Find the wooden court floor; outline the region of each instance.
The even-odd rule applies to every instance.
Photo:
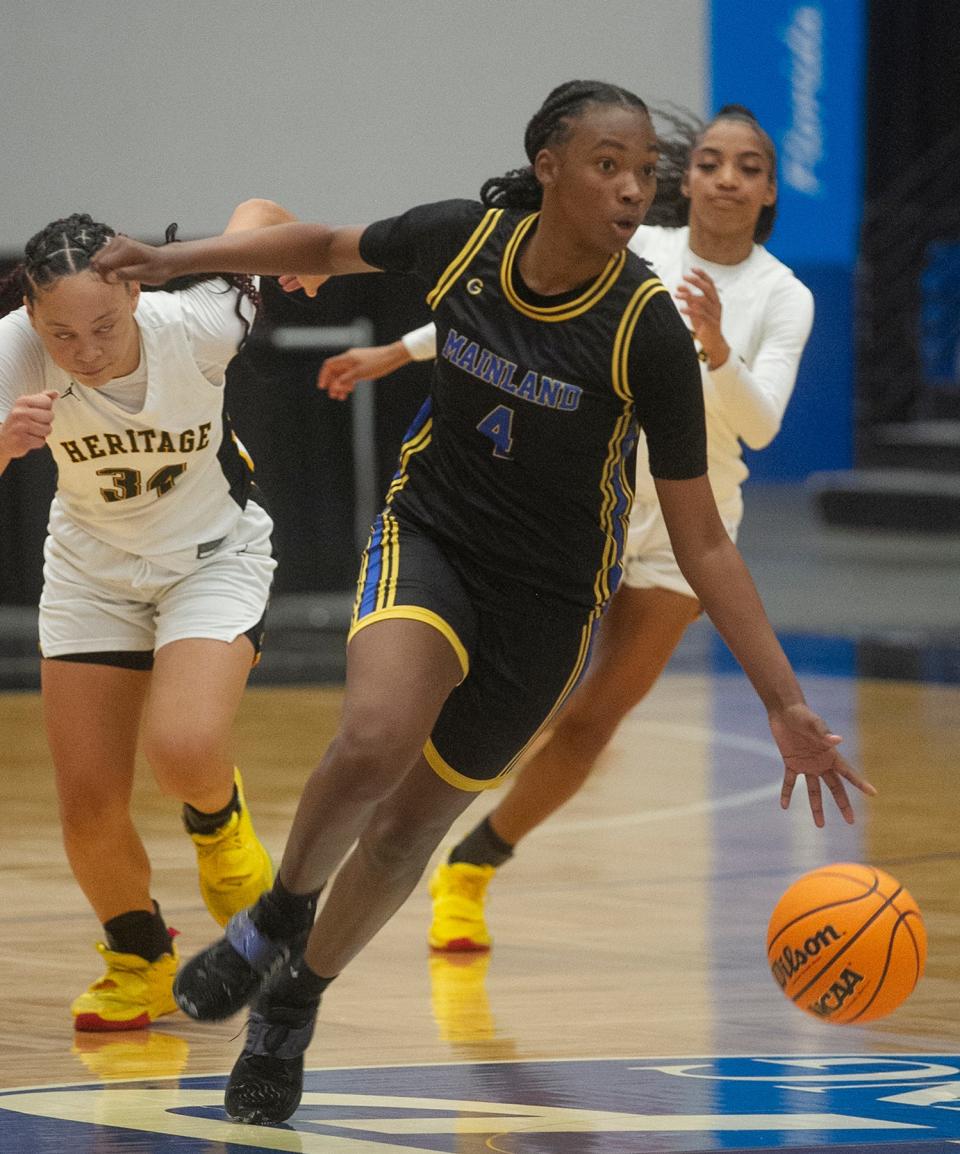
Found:
[[[701,1137],[615,1138],[594,1115],[521,1127],[462,1121],[425,1139],[412,1122],[379,1123],[360,1137],[355,1094],[398,1092],[465,1098],[443,1080],[479,1071],[607,1070],[605,1110],[644,1109],[642,1088],[616,1106],[613,1084],[689,1060],[797,1056],[820,1072],[843,1059],[897,1071],[909,1055],[960,1056],[960,791],[960,687],[826,677],[803,678],[809,699],[846,738],[845,751],[881,791],[874,801],[857,800],[858,822],[851,830],[831,811],[826,830],[815,830],[801,794],[786,815],[777,806],[780,769],[759,705],[741,675],[669,674],[624,724],[586,789],[526,843],[492,886],[489,912],[496,943],[490,956],[452,960],[430,955],[425,942],[429,904],[424,885],[329,991],[306,1064],[349,1098],[352,1121],[330,1128],[257,1131],[224,1123],[215,1108],[219,1090],[195,1114],[210,1131],[202,1144],[162,1145],[152,1129],[105,1114],[70,1114],[70,1134],[35,1149],[87,1151],[288,1149],[363,1154],[393,1150],[630,1152],[762,1148],[739,1132],[717,1136],[706,1122]],[[106,1037],[74,1035],[67,1006],[99,972],[98,928],[66,866],[37,696],[25,693],[0,695],[0,989],[0,1151],[31,1150],[11,1121],[9,1090],[32,1090],[11,1110],[28,1110],[53,1086],[179,1086],[187,1114],[197,1087],[220,1086],[238,1051],[242,1019],[204,1025],[173,1014],[152,1031]],[[830,1027],[789,1005],[765,968],[766,919],[780,893],[799,873],[833,861],[858,861],[884,867],[908,887],[921,906],[930,940],[926,974],[909,1000],[889,1018],[863,1027]],[[332,735],[340,700],[336,687],[249,689],[237,729],[236,747],[257,829],[278,861],[304,777]],[[161,796],[142,765],[134,805],[155,869],[155,893],[186,957],[218,933],[199,899],[192,852],[173,803]],[[807,1149],[865,1140],[858,1130],[843,1142],[821,1124],[806,1147],[789,1126],[764,1148]],[[929,1065],[924,1102],[938,1100],[930,1084],[960,1087],[959,1067]],[[713,1111],[666,1096],[653,1112],[715,1115]],[[927,1138],[926,1129],[906,1135],[892,1125],[865,1147]],[[454,830],[467,829],[496,799],[482,796]],[[946,1135],[939,1146],[889,1145],[890,1151],[948,1149]],[[960,1126],[960,1113],[937,1113],[936,1124]],[[585,1108],[572,1088],[559,1095],[572,1109]],[[342,1080],[365,1069],[360,1091]]]

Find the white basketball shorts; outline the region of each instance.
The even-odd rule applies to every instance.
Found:
[[[44,582],[39,611],[40,650],[48,658],[75,654],[137,651],[151,653],[171,642],[193,637],[231,642],[258,624],[264,616],[275,566],[270,540],[272,522],[265,510],[250,499],[232,531],[211,551],[206,544],[195,551],[204,553],[187,573],[180,571],[183,554],[177,554],[178,571],[165,566],[162,558],[146,558],[109,546],[60,516],[55,535],[49,535],[44,546]]]

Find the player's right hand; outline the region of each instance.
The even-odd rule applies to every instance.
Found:
[[[6,419],[0,427],[0,456],[12,459],[23,457],[29,452],[43,447],[52,429],[54,403],[59,397],[59,393],[53,390],[18,397]]]
[[[107,243],[90,258],[91,267],[109,283],[130,281],[153,285],[162,285],[179,275],[173,264],[172,255],[179,246],[169,245],[157,247],[142,243],[123,235],[110,237]]]
[[[327,392],[332,399],[344,400],[352,393],[359,381],[378,379],[409,362],[410,357],[399,341],[392,345],[352,348],[343,353],[327,358],[321,367],[317,381],[317,387]]]

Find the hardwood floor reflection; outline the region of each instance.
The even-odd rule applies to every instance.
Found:
[[[953,783],[960,749],[960,691],[955,687],[805,678],[810,700],[846,738],[845,750],[881,791],[873,802],[857,801],[858,824],[848,829],[833,812],[824,831],[814,829],[801,794],[786,815],[777,806],[780,771],[760,707],[743,678],[669,675],[624,724],[589,784],[553,821],[534,834],[491,886],[492,955],[475,958],[430,957],[425,940],[429,904],[424,885],[329,991],[307,1062],[313,1067],[525,1058],[761,1053],[953,1051],[960,1045],[960,903],[956,896],[960,799]],[[150,1032],[105,1037],[73,1035],[68,1002],[99,973],[96,922],[68,871],[60,840],[53,780],[35,694],[0,695],[0,877],[2,888],[0,970],[6,1002],[0,1021],[0,1087],[228,1070],[237,1052],[241,1020],[202,1025],[174,1014]],[[764,966],[766,920],[780,892],[802,871],[835,860],[860,860],[882,866],[909,887],[925,915],[930,945],[927,974],[909,1001],[890,1017],[869,1027],[834,1029],[803,1015],[785,1001]],[[237,728],[236,749],[258,831],[278,861],[302,783],[333,733],[341,696],[335,687],[249,690]],[[163,798],[143,765],[134,795],[137,818],[154,864],[156,893],[187,957],[217,933],[198,896],[192,850],[171,800]],[[497,798],[484,795],[455,829],[470,827]]]

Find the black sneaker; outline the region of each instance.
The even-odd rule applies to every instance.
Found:
[[[190,1016],[199,1020],[220,1020],[231,1016],[252,1000],[266,981],[290,957],[291,945],[268,938],[251,920],[248,909],[232,916],[225,929],[224,937],[191,959],[179,970],[174,983],[174,997],[179,1007]]]
[[[319,1001],[307,1007],[290,1007],[273,1004],[265,997],[259,999],[249,1018],[244,1049],[233,1068],[225,1092],[225,1110],[231,1120],[245,1124],[266,1125],[284,1122],[295,1112],[301,1100],[303,1085],[304,1054],[313,1035]]]

